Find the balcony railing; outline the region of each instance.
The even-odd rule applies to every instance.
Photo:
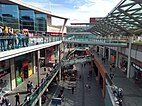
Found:
[[[112,45],[115,44],[121,44],[119,45],[123,44],[127,45],[128,41],[126,40],[107,39],[101,38],[84,38],[78,37],[80,38],[74,37],[70,37],[54,36],[34,36],[30,37],[22,36],[18,37],[12,36],[0,36],[0,51],[5,51],[15,49],[31,46],[36,45],[47,43],[58,41],[59,41],[76,42],[74,41],[78,42],[82,42],[88,44],[97,44],[101,43],[99,44],[105,44],[103,45],[108,44]]]
[[[26,47],[36,45],[47,43],[58,41],[62,40],[62,37],[45,36],[33,36],[29,37],[23,36],[18,37],[12,36],[0,36],[0,51],[5,51],[15,49]]]

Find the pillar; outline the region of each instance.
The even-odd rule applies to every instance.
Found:
[[[99,56],[101,54],[101,50],[100,46],[98,46],[99,48]]]
[[[38,87],[40,84],[40,80],[39,82],[40,78],[39,76],[40,72],[40,50],[36,51],[38,52],[37,55],[38,55],[37,66],[37,77]]]
[[[131,66],[130,68],[131,64],[131,48],[133,40],[133,37],[130,37],[129,40],[129,44],[128,53],[128,57],[127,70],[127,78],[130,78],[130,72]]]
[[[42,98],[40,96],[39,101],[39,106],[42,106]]]
[[[47,48],[45,48],[45,67],[47,64]]]
[[[58,49],[57,54],[57,60],[59,63],[60,59],[60,45],[56,46],[58,47],[57,51]]]
[[[118,67],[118,63],[119,55],[119,47],[117,47],[116,54],[116,62],[115,66]]]
[[[32,61],[33,65],[33,74],[36,73],[36,59],[35,52],[33,52],[33,58],[32,56],[33,59],[33,63]]]
[[[105,47],[103,47],[103,57],[105,57]]]
[[[111,50],[109,46],[108,50],[109,54],[108,52],[108,61],[111,61]]]
[[[16,88],[16,80],[15,69],[14,58],[11,58],[10,61],[11,74],[11,89],[14,90],[12,89]]]
[[[60,62],[61,59],[61,45],[57,46],[59,47],[59,51],[58,58]]]

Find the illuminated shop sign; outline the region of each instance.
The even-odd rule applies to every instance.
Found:
[[[132,66],[137,69],[137,70],[142,71],[142,67],[139,66],[132,62]]]

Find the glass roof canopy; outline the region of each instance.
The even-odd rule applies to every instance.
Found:
[[[96,35],[106,36],[110,35],[117,36],[129,36],[138,35],[142,34],[142,0],[121,0],[119,4],[105,17],[97,19],[96,20],[93,27],[91,27],[88,31]]]

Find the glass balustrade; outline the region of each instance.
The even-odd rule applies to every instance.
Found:
[[[62,37],[45,36],[29,36],[31,37],[21,36],[18,37],[14,36],[0,36],[0,51],[5,51],[15,49],[26,47],[31,46],[42,44],[47,43],[58,41],[62,40]]]
[[[104,38],[83,38],[71,37],[67,38],[67,37],[63,39],[66,41],[74,41],[85,42],[87,43],[88,41],[89,43],[92,42],[96,43],[94,42],[99,43],[126,43],[129,41],[125,40],[117,40]]]
[[[62,61],[62,65],[69,65],[79,63],[81,63],[93,60],[95,58],[92,56],[85,56],[87,57],[82,57],[69,60],[64,60]]]
[[[18,37],[12,36],[0,36],[0,51],[5,51],[13,49],[17,49],[19,48],[31,46],[36,45],[47,43],[58,41],[68,41],[72,42],[76,41],[88,43],[92,42],[93,43],[117,43],[115,44],[120,43],[118,44],[123,43],[127,43],[127,40],[115,40],[111,39],[97,38],[81,38],[73,37],[69,39],[70,38],[59,36],[33,36],[29,37],[23,36]]]

